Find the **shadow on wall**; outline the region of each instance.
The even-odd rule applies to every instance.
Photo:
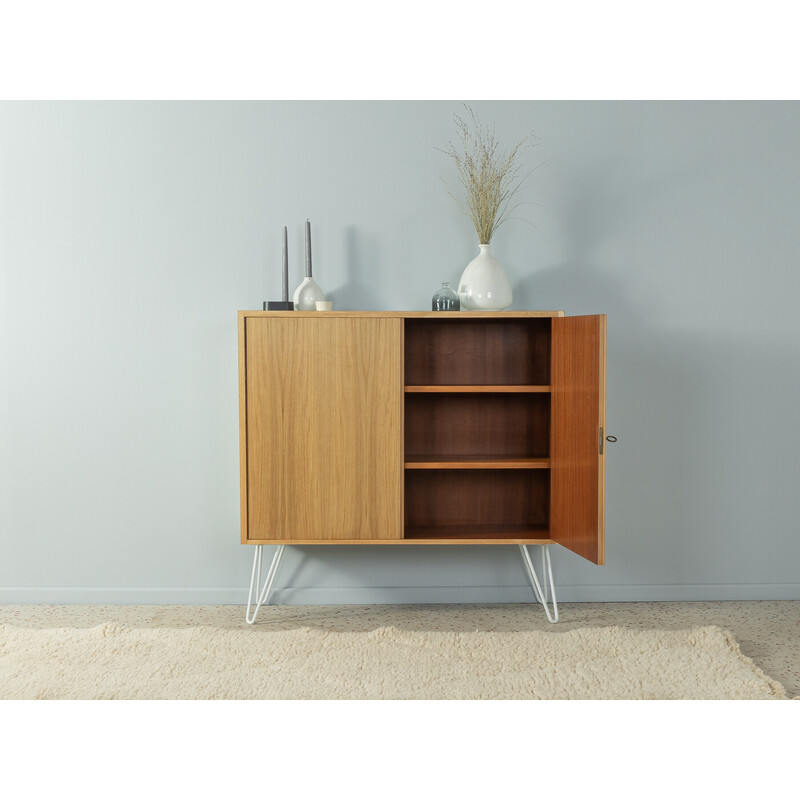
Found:
[[[796,490],[796,454],[800,449],[800,428],[788,424],[795,414],[795,398],[800,395],[800,372],[785,369],[786,364],[800,363],[799,349],[694,331],[669,330],[619,319],[614,308],[609,308],[608,430],[619,437],[619,444],[608,448],[606,462],[606,566],[600,568],[560,547],[552,551],[559,586],[635,586],[672,585],[674,592],[686,585],[687,596],[668,599],[704,599],[691,594],[693,584],[723,584],[796,583],[796,566],[800,553],[795,520],[800,517],[800,494]],[[378,549],[357,547],[337,548],[294,548],[278,581],[278,587],[357,587],[438,586],[443,578],[452,585],[451,566],[458,564],[458,583],[465,586],[524,586],[526,579],[515,548],[487,549],[463,547]]]
[[[349,226],[345,229],[344,262],[346,266],[347,282],[343,285],[328,293],[327,298],[333,301],[333,310],[374,310],[381,307],[380,301],[371,287],[374,285],[374,277],[366,278],[368,270],[364,265],[370,265],[374,272],[374,265],[379,263],[380,247],[376,238],[359,237],[354,226]]]
[[[534,269],[514,286],[515,305],[521,308],[549,307],[565,309],[566,313],[608,314],[607,432],[618,436],[619,443],[606,450],[606,562],[602,582],[649,583],[654,572],[673,574],[675,582],[685,575],[688,539],[696,534],[690,518],[692,498],[691,471],[686,469],[687,454],[691,451],[691,436],[696,436],[691,415],[686,413],[698,394],[706,394],[702,366],[684,357],[682,343],[670,340],[669,332],[657,329],[647,316],[647,308],[630,300],[630,283],[617,276],[628,274],[632,265],[616,263],[607,248],[608,241],[625,234],[620,229],[634,198],[617,181],[617,167],[611,154],[588,170],[565,177],[568,195],[562,198],[558,214],[566,257],[559,263],[543,269]],[[561,580],[589,583],[597,581],[596,566],[557,548],[553,559],[571,575]]]
[[[515,308],[563,307],[569,313],[604,313],[608,315],[607,427],[620,441],[606,452],[606,511],[607,565],[601,569],[559,547],[553,553],[557,584],[570,585],[732,584],[794,582],[800,549],[795,524],[800,515],[800,494],[796,490],[796,454],[800,449],[800,428],[794,423],[796,398],[800,395],[800,372],[789,365],[800,363],[800,345],[785,339],[772,341],[752,323],[745,333],[732,316],[697,321],[694,329],[664,305],[680,301],[678,291],[667,297],[643,293],[648,284],[634,281],[638,269],[620,248],[629,239],[638,204],[645,204],[650,236],[664,233],[652,216],[667,188],[680,195],[683,184],[696,178],[686,166],[667,174],[641,173],[621,184],[611,157],[578,174],[565,176],[558,212],[564,255],[556,265],[533,269],[514,286]],[[424,558],[432,573],[418,574],[420,560],[415,547],[379,564],[365,555],[354,558],[314,548],[304,551],[284,585],[325,580],[322,565],[358,585],[408,585],[436,583],[435,567],[445,571],[456,555],[449,547]],[[380,246],[348,229],[345,244],[348,281],[334,293],[349,308],[376,309],[369,266],[379,262]],[[510,586],[525,584],[524,573],[516,555],[485,560],[502,574],[488,576],[485,565],[472,562],[486,553],[455,547],[460,569],[479,585],[487,585],[493,578]],[[643,264],[641,273],[651,273],[654,265]]]
[[[606,563],[602,583],[691,585],[708,582],[711,574],[716,584],[796,583],[797,575],[791,566],[800,555],[795,521],[800,515],[800,495],[793,486],[800,435],[794,405],[800,393],[800,371],[785,368],[800,363],[800,347],[784,340],[766,341],[756,327],[748,326],[749,333],[708,329],[700,325],[692,329],[656,323],[629,303],[624,287],[587,258],[557,265],[525,280],[526,291],[549,297],[567,297],[584,311],[608,314],[607,430],[620,440],[606,451]],[[590,584],[597,580],[595,568],[578,557],[557,548],[553,558],[563,583]]]
[[[608,314],[606,431],[618,437],[618,444],[606,448],[606,565],[602,581],[649,585],[656,577],[674,584],[702,582],[745,536],[742,517],[737,521],[727,510],[742,500],[740,487],[750,481],[729,462],[737,458],[734,445],[741,420],[758,418],[749,412],[734,410],[748,404],[757,388],[741,386],[742,362],[754,363],[745,343],[715,338],[708,330],[686,331],[656,323],[629,302],[624,284],[584,261],[563,263],[528,279],[525,287],[550,297],[567,297],[585,313]],[[557,550],[558,563],[572,572],[577,583],[590,583],[598,579],[587,562]],[[777,368],[778,353],[764,353],[760,364],[767,370]]]
[[[591,313],[609,313],[627,328],[639,324],[637,309],[627,298],[627,287],[623,281],[610,275],[607,267],[618,268],[603,256],[603,248],[608,241],[621,233],[622,221],[629,217],[627,209],[634,203],[630,188],[623,188],[619,181],[621,153],[606,152],[591,165],[572,169],[568,163],[563,164],[559,184],[563,195],[554,199],[558,209],[553,209],[554,221],[560,228],[558,236],[563,245],[565,256],[559,263],[543,269],[534,266],[513,288],[515,303],[519,308],[542,308],[542,297],[557,308],[566,308],[566,299],[576,301],[581,307],[592,309]]]

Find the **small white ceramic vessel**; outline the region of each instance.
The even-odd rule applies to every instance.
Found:
[[[296,289],[293,296],[294,306],[295,310],[311,311],[316,310],[316,303],[319,301],[325,301],[325,296],[321,289],[311,277],[306,277]]]

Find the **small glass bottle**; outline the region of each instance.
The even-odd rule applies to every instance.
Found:
[[[449,282],[443,282],[442,287],[434,295],[432,299],[432,311],[460,311],[460,301],[457,294],[453,290],[449,288]]]

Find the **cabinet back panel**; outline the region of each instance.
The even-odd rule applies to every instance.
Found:
[[[405,408],[405,456],[453,455],[539,457],[547,457],[549,449],[550,394],[484,394],[459,393],[455,394],[407,394]]]
[[[547,526],[549,510],[549,470],[446,470],[407,471],[405,487],[405,525],[412,528],[434,526],[539,525]]]
[[[551,319],[546,318],[514,319],[461,318],[405,319],[405,384],[410,385],[521,385],[545,385],[549,383]]]

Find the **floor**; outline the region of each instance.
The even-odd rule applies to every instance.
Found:
[[[783,684],[790,697],[800,696],[800,601],[760,601],[752,602],[563,603],[559,605],[560,619],[554,626],[547,622],[540,606],[521,604],[487,605],[464,605],[274,606],[263,608],[256,624],[260,629],[282,629],[299,625],[334,630],[368,630],[390,624],[400,629],[463,631],[486,630],[540,630],[563,631],[578,627],[620,626],[638,629],[676,629],[707,625],[717,625],[732,632],[745,655],[751,658],[767,675]],[[244,606],[72,605],[0,605],[0,623],[36,628],[57,627],[87,627],[110,621],[137,627],[189,627],[199,625],[229,628],[245,628]]]

